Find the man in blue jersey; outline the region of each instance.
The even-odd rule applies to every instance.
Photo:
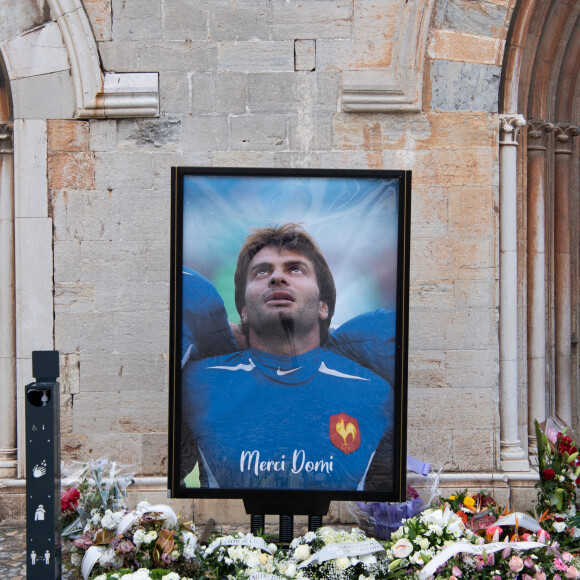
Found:
[[[182,416],[184,427],[191,435],[203,475],[202,486],[227,489],[245,488],[347,490],[390,489],[392,481],[393,390],[388,381],[352,360],[322,347],[327,341],[336,298],[334,281],[327,263],[313,239],[295,223],[278,227],[256,229],[246,240],[240,252],[234,280],[236,305],[249,347],[243,351],[188,362],[183,369],[182,380],[183,403]]]

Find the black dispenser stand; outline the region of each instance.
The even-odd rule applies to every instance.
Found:
[[[59,386],[56,380],[59,375],[59,353],[55,351],[33,351],[32,356],[32,372],[37,381],[25,386],[26,480],[26,548],[27,576],[28,580],[45,580],[49,578],[59,580],[61,576],[60,496],[60,419]]]

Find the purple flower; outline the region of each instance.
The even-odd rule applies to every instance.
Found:
[[[524,560],[524,566],[527,568],[531,568],[534,566],[534,562],[532,558],[528,556]]]

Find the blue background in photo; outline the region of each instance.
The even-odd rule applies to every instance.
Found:
[[[251,228],[277,225],[287,222],[300,223],[319,245],[331,268],[337,288],[336,312],[331,325],[336,327],[356,315],[382,307],[393,310],[396,306],[398,199],[398,181],[393,179],[328,177],[187,175],[184,180],[183,221],[183,265],[192,268],[213,282],[223,299],[231,322],[240,321],[235,307],[233,277],[239,251]]]

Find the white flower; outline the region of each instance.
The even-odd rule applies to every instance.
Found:
[[[143,543],[145,536],[145,531],[142,529],[138,529],[133,535],[133,544],[134,544],[138,547]]]
[[[76,552],[71,552],[70,558],[71,562],[72,565],[76,567],[80,567],[83,559],[83,554],[75,551]]]
[[[555,531],[558,532],[563,532],[566,528],[567,527],[565,522],[554,522],[552,526]]]
[[[147,544],[151,543],[157,539],[158,535],[157,531],[153,530],[152,530],[148,532],[147,532],[144,537],[143,539],[143,543]]]
[[[182,540],[184,544],[183,554],[184,558],[188,559],[192,559],[195,554],[195,550],[197,543],[197,539],[195,535],[190,532],[186,531],[182,533]]]
[[[142,501],[138,503],[136,507],[136,510],[140,511],[144,511],[151,507],[151,504],[147,501]]]
[[[408,557],[411,564],[416,564],[423,565],[424,563],[422,558],[422,554],[418,552],[415,553]]]
[[[310,557],[311,553],[310,545],[305,544],[301,544],[303,545],[298,546],[294,552],[293,557],[299,562],[304,561]]]
[[[106,574],[101,574],[94,578],[94,580],[106,580]]]
[[[180,580],[180,575],[174,572],[170,572],[170,573],[164,576],[164,580]]]
[[[295,563],[290,563],[286,568],[286,569],[281,572],[287,577],[291,578],[295,577],[297,572]]]
[[[377,559],[375,555],[371,553],[372,554],[366,554],[359,557],[360,561],[365,565],[375,564],[377,561]]]
[[[345,557],[344,557],[339,558],[334,560],[335,565],[338,569],[343,570],[347,568],[351,565],[351,562],[349,558]]]
[[[419,537],[415,540],[421,549],[425,550],[429,548],[430,544],[429,539],[424,537]]]
[[[406,538],[402,538],[396,542],[396,543],[392,548],[393,554],[395,558],[404,558],[413,552],[413,547],[411,542]]]

